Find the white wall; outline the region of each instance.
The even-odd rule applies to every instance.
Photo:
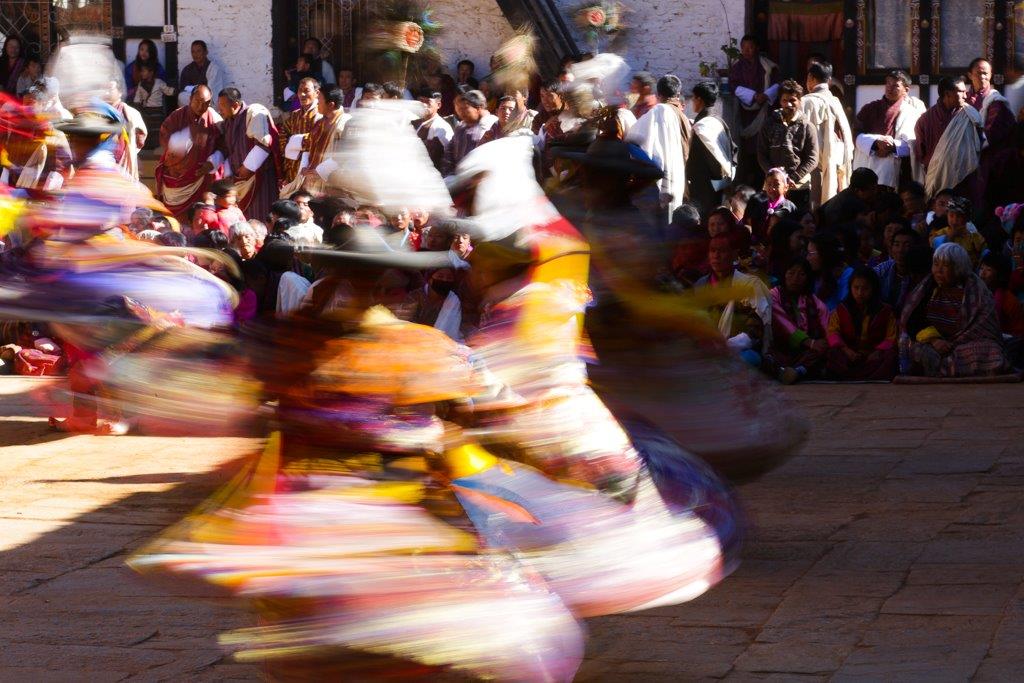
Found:
[[[657,77],[672,72],[682,80],[685,93],[700,80],[699,65],[700,61],[717,62],[721,68],[726,68],[726,58],[719,47],[727,42],[730,34],[738,40],[743,36],[746,5],[745,0],[646,0],[627,4],[629,10],[623,17],[628,30],[611,49],[621,54],[635,70],[647,70]],[[567,22],[575,27],[571,13],[581,4],[576,0],[557,0]],[[592,48],[579,38],[580,49],[586,53]]]
[[[457,62],[463,59],[469,59],[475,63],[475,75],[478,79],[488,74],[490,56],[504,41],[512,37],[514,32],[494,0],[445,0],[431,4],[434,15],[443,28],[437,40],[438,47],[450,74],[454,76]]]
[[[177,0],[178,26],[178,61],[180,70],[191,61],[190,45],[193,40],[202,39],[209,45],[211,59],[219,63],[225,72],[224,86],[232,85],[240,89],[246,101],[272,104],[273,98],[271,0]]]

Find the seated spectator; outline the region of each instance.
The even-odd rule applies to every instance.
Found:
[[[671,266],[674,277],[685,287],[693,286],[696,281],[710,272],[707,262],[708,237],[701,223],[699,211],[692,205],[685,203],[674,211],[671,223],[668,228],[669,242],[675,242],[676,246],[672,257]]]
[[[737,185],[729,195],[726,204],[730,209],[734,217],[738,223],[745,223],[744,218],[747,206],[750,200],[756,193],[754,189],[746,185]]]
[[[884,259],[880,250],[875,248],[874,236],[871,229],[867,226],[863,225],[859,225],[856,232],[857,240],[857,248],[852,265],[863,265],[872,268],[882,262]]]
[[[267,226],[260,220],[254,218],[247,221],[253,229],[256,242],[256,248],[257,252],[262,248],[268,233]]]
[[[767,272],[770,282],[774,285],[783,282],[786,271],[794,260],[806,258],[807,241],[804,236],[802,226],[794,220],[783,218],[776,223],[772,230],[764,256],[767,263]]]
[[[709,240],[708,257],[711,273],[697,281],[695,287],[729,287],[734,286],[751,290],[741,299],[736,299],[718,307],[712,312],[718,328],[729,347],[741,355],[744,360],[754,367],[759,367],[770,343],[771,331],[771,305],[768,291],[762,281],[755,276],[745,274],[736,270],[737,251],[733,242],[728,235],[720,234]]]
[[[156,76],[154,67],[148,64],[144,64],[139,67],[140,79],[136,86],[135,92],[131,102],[140,108],[165,112],[164,96],[175,96],[175,89]]]
[[[235,224],[246,220],[244,214],[237,206],[237,193],[233,181],[222,179],[211,184],[211,190],[214,195],[214,204],[221,232],[228,236],[231,228]]]
[[[807,249],[807,259],[813,270],[816,281],[814,293],[826,306],[829,311],[833,311],[848,294],[849,279],[853,270],[846,262],[843,246],[837,238],[831,235],[819,234],[810,240]]]
[[[924,185],[915,181],[909,181],[902,188],[899,193],[903,206],[903,218],[909,222],[910,226],[916,230],[920,230],[918,226],[926,220],[927,208],[927,202],[926,191]]]
[[[942,229],[946,227],[946,217],[949,201],[955,197],[956,193],[951,189],[943,189],[934,196],[931,201],[931,208],[927,213],[925,217],[925,223],[927,227],[929,240],[933,237],[931,233]]]
[[[792,216],[796,211],[796,206],[786,198],[789,182],[786,172],[781,168],[772,168],[767,173],[764,185],[763,192],[751,197],[747,204],[743,219],[743,223],[749,228],[756,243],[764,243],[768,241],[769,223],[773,216],[781,217]]]
[[[777,377],[782,383],[790,384],[805,378],[816,378],[824,368],[828,347],[827,335],[828,311],[824,303],[813,294],[814,282],[814,273],[809,262],[804,259],[797,259],[787,269],[782,283],[771,290],[772,312],[772,330],[771,357],[778,369]]]
[[[850,177],[850,185],[822,205],[819,210],[818,226],[820,230],[834,231],[838,226],[855,221],[858,216],[869,211],[878,190],[878,175],[868,167],[861,167],[853,170]]]
[[[799,223],[802,229],[801,231],[804,237],[809,240],[815,236],[818,232],[816,218],[813,212],[809,211],[805,211],[801,217]]]
[[[197,203],[190,208],[190,233],[189,237],[194,239],[197,236],[207,230],[220,230],[220,225],[216,210],[213,206],[203,203]]]
[[[900,330],[909,337],[909,358],[912,374],[936,377],[970,377],[997,374],[1008,368],[1002,342],[1002,335],[992,295],[979,277],[972,272],[969,254],[956,242],[939,245],[934,254],[931,275],[919,284],[908,298],[901,315]]]
[[[892,308],[881,301],[878,274],[868,266],[860,265],[854,271],[850,280],[850,293],[830,315],[828,327],[829,350],[827,360],[828,375],[835,379],[852,381],[875,380],[891,380],[895,374],[897,361],[896,330],[896,318]]]
[[[303,189],[292,194],[289,199],[298,207],[299,215],[297,223],[289,229],[289,233],[297,243],[313,246],[321,244],[323,240],[323,229],[314,222],[314,215],[311,205],[312,195]]]
[[[907,263],[907,256],[912,247],[920,243],[920,237],[917,232],[908,227],[902,227],[892,235],[889,250],[890,258],[875,266],[875,271],[879,277],[880,287],[879,293],[882,302],[888,305],[897,313],[901,312],[903,301],[912,289],[910,272]]]
[[[946,228],[931,232],[931,243],[934,248],[941,244],[951,242],[958,244],[967,252],[971,260],[972,267],[976,268],[987,245],[986,241],[982,235],[973,228],[969,221],[971,210],[970,202],[962,197],[951,197],[946,203]]]
[[[1012,260],[1007,255],[989,252],[981,258],[978,275],[992,294],[1000,327],[1004,335],[1024,340],[1024,308],[1009,288],[1010,277],[1013,267]]]
[[[243,261],[251,260],[258,251],[256,233],[252,226],[248,222],[240,221],[230,227],[228,235],[230,246],[236,250]]]
[[[441,268],[430,273],[426,283],[412,292],[407,299],[409,310],[408,320],[420,324],[431,326],[444,332],[457,341],[462,341],[461,324],[461,315],[462,303],[456,291],[457,281],[455,270],[448,268]]]
[[[25,66],[17,80],[16,89],[17,96],[22,97],[27,93],[30,88],[43,78],[43,69],[41,60],[35,56],[29,56],[25,61]]]

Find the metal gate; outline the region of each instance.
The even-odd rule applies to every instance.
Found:
[[[0,0],[0,37],[16,36],[22,39],[25,53],[47,58],[59,42],[73,32],[87,32],[111,36],[113,27],[112,14],[112,0]]]

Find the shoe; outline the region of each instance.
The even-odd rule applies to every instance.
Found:
[[[790,385],[795,383],[800,377],[800,373],[793,367],[784,367],[779,370],[777,380],[784,385]]]

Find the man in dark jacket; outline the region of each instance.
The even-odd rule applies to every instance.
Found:
[[[735,160],[736,149],[728,126],[710,112],[718,98],[718,88],[714,82],[700,82],[693,89],[691,99],[696,116],[693,124],[690,151],[686,164],[686,175],[689,186],[689,200],[699,209],[701,216],[705,217],[714,209],[722,204],[721,189],[731,181],[735,174]]]
[[[810,174],[818,165],[817,134],[802,114],[801,101],[804,88],[792,80],[786,80],[780,86],[780,108],[772,112],[759,134],[758,143],[758,161],[764,172],[772,168],[783,168],[789,177],[790,191],[787,196],[798,208],[807,206],[810,192]]]

